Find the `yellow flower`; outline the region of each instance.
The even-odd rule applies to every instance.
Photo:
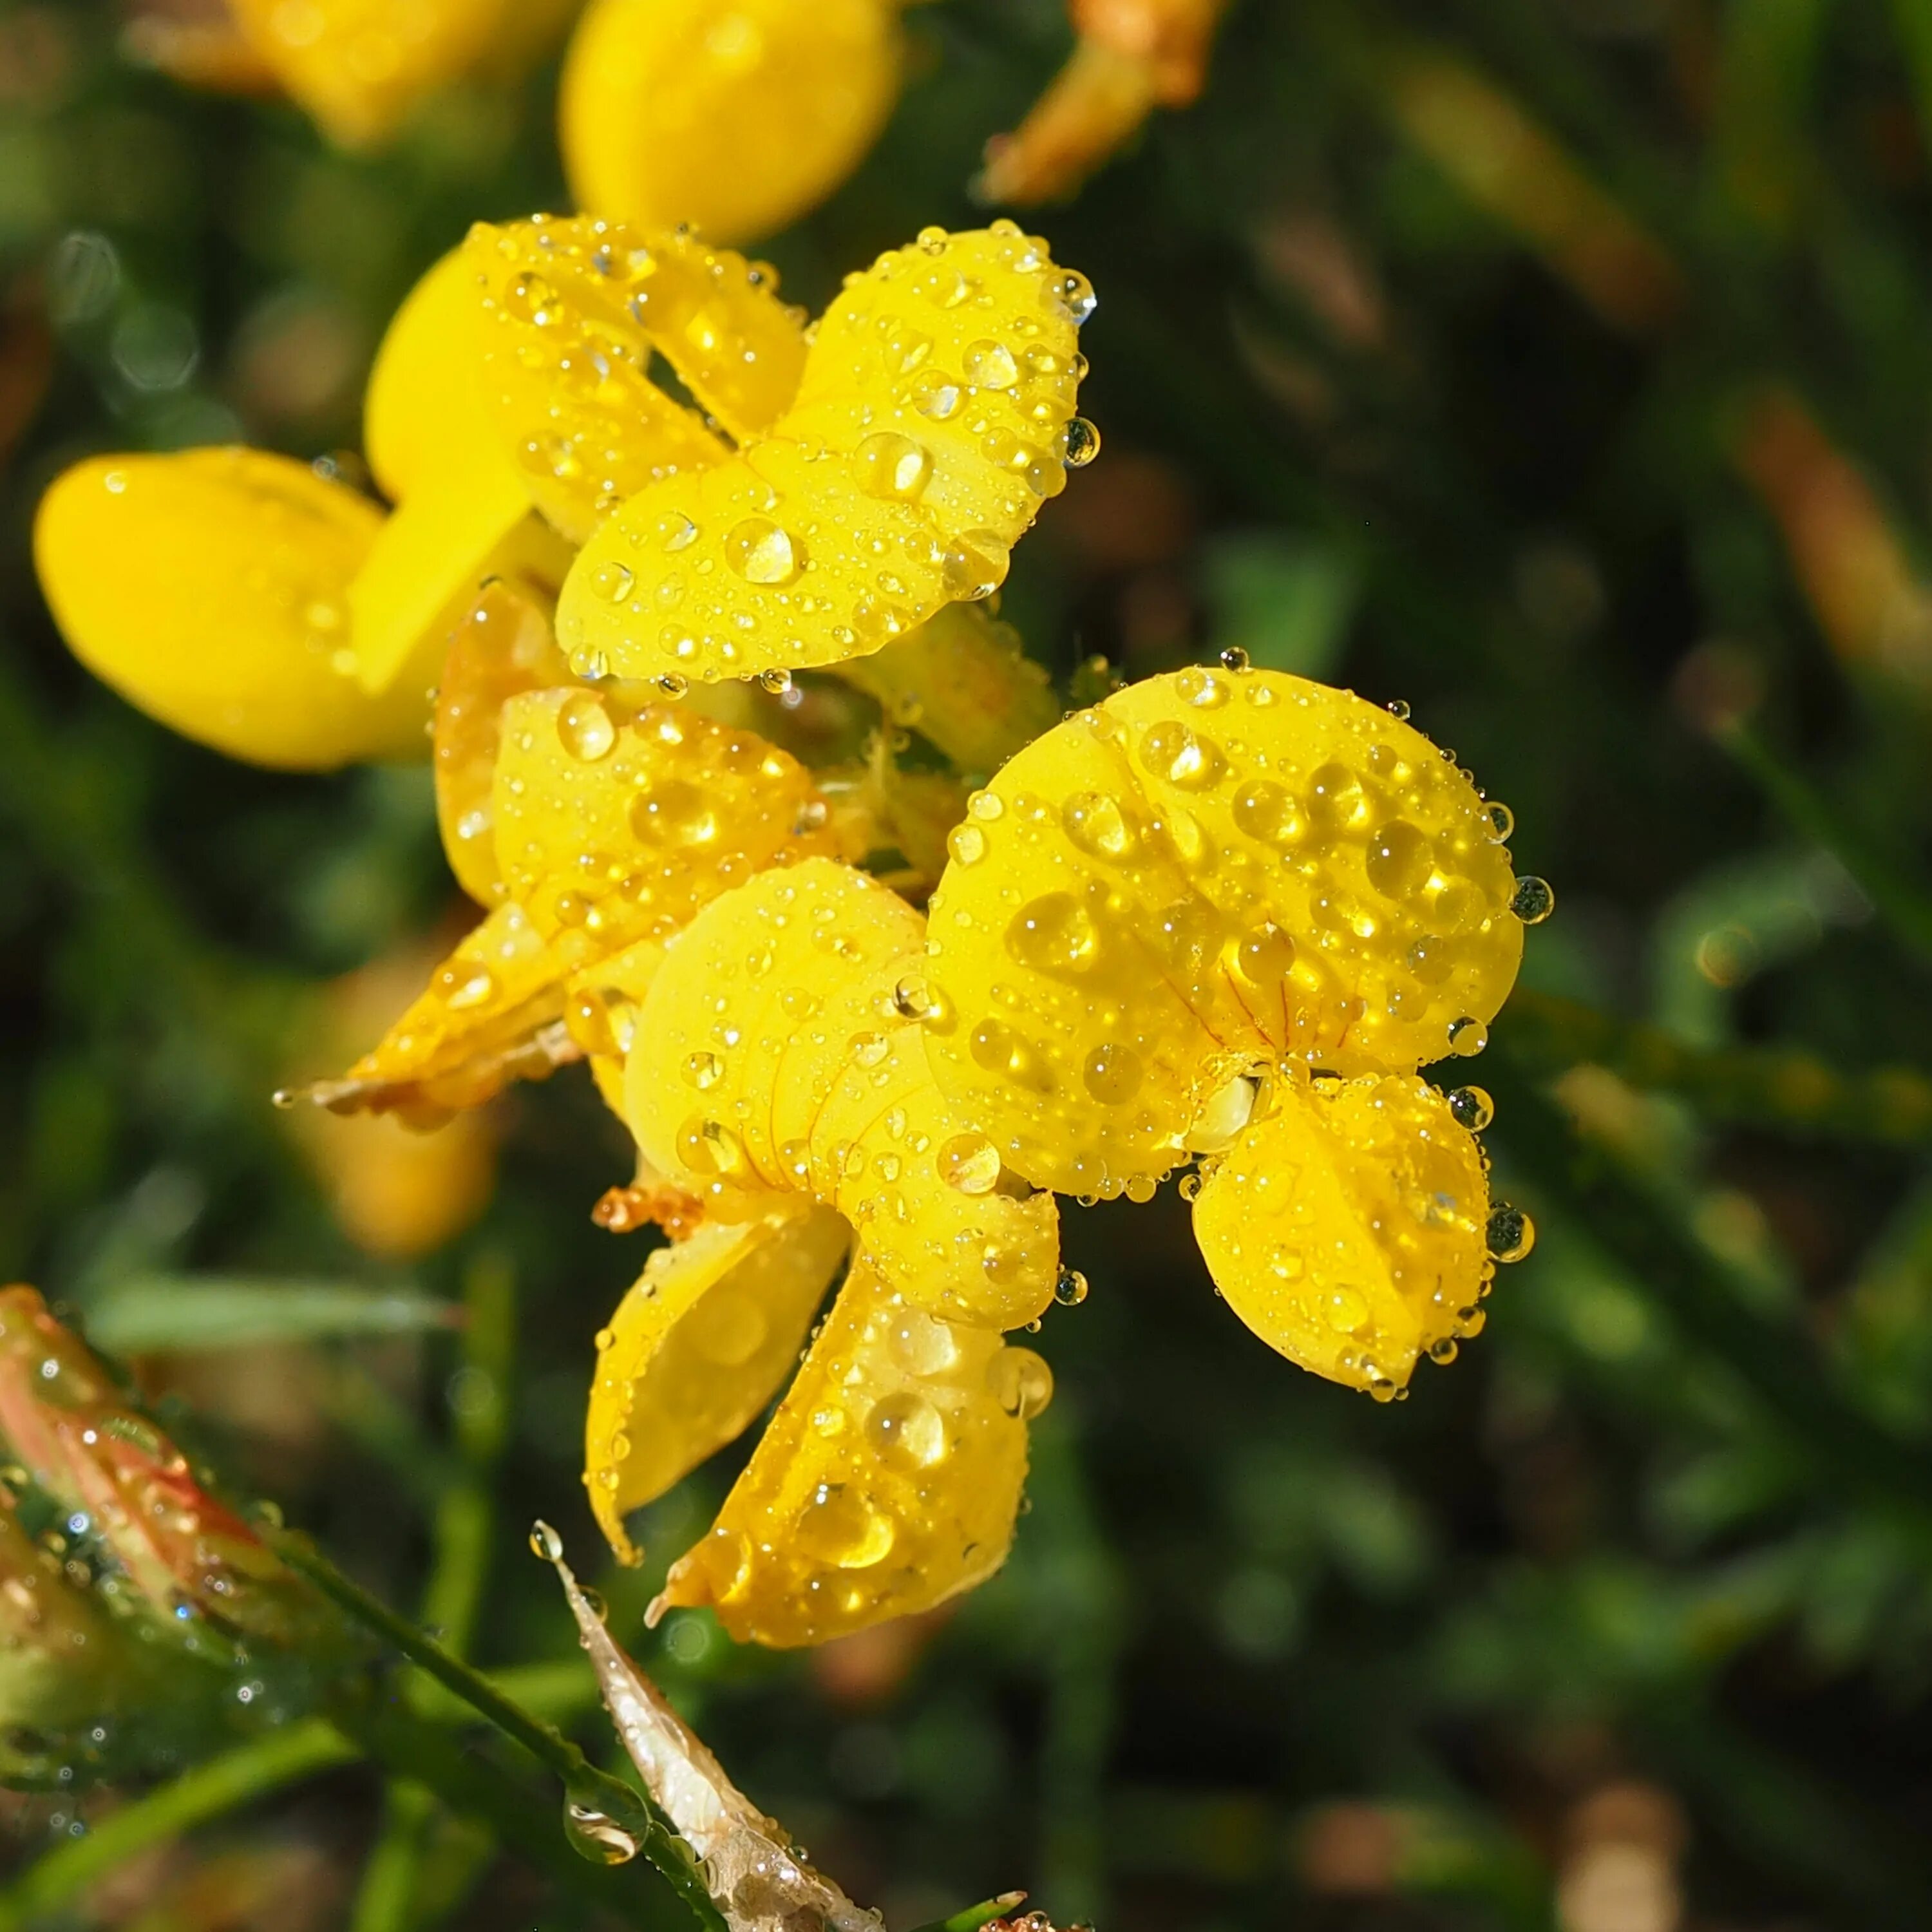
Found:
[[[1478,1052],[1517,973],[1524,922],[1544,916],[1553,902],[1543,881],[1514,879],[1503,843],[1511,822],[1407,722],[1346,693],[1244,666],[1148,679],[1060,725],[1016,757],[970,804],[932,910],[930,1059],[938,1082],[1018,1176],[1084,1196],[1148,1198],[1167,1172],[1196,1154],[1208,1157],[1196,1204],[1196,1228],[1217,1285],[1244,1322],[1303,1366],[1388,1396],[1404,1386],[1420,1352],[1443,1358],[1478,1328],[1491,1259],[1514,1259],[1533,1238],[1515,1210],[1490,1210],[1484,1164],[1472,1132],[1490,1114],[1480,1089],[1444,1098],[1414,1076],[1421,1064]]]
[[[580,206],[617,218],[666,226],[686,221],[722,241],[749,240],[776,231],[814,206],[844,180],[869,148],[896,100],[902,57],[898,0],[592,0],[574,32],[563,71],[559,104],[560,141],[572,195]]]

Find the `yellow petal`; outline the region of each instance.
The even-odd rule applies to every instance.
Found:
[[[953,602],[988,595],[1005,577],[1010,548],[1064,481],[1064,440],[1077,387],[1076,318],[1091,304],[1090,290],[1010,224],[950,237],[937,230],[852,278],[820,320],[795,405],[768,435],[721,466],[645,488],[599,525],[572,568],[559,603],[558,637],[575,662],[597,659],[622,676],[680,675],[710,680],[830,663],[878,650]]]
[[[617,693],[578,687],[520,694],[504,706],[493,804],[498,860],[504,884],[572,970],[644,940],[662,941],[683,926],[700,907],[754,872],[826,848],[821,812],[809,772],[755,735],[665,704],[631,706]]]
[[[392,316],[374,362],[364,398],[364,452],[377,483],[392,502],[402,502],[436,472],[507,461],[507,450],[485,400],[482,381],[482,294],[476,270],[460,245],[446,254],[419,279]]]
[[[1284,1090],[1278,1110],[1249,1126],[1209,1174],[1195,1201],[1194,1229],[1217,1287],[1240,1318],[1272,1348],[1312,1372],[1387,1398],[1406,1384],[1421,1352],[1452,1358],[1456,1340],[1479,1332],[1490,1268],[1484,1252],[1490,1193],[1478,1142],[1453,1118],[1444,1096],[1414,1076],[1366,1076]]]
[[[728,432],[740,438],[764,431],[791,401],[806,356],[801,318],[777,300],[776,273],[688,237],[584,217],[476,226],[464,250],[482,290],[483,385],[498,432],[545,515],[575,542],[586,539],[609,510],[658,478],[722,462],[729,448],[701,418],[651,380],[652,356],[662,355],[698,403]],[[614,576],[604,594],[622,594]]]
[[[563,1024],[564,988],[570,968],[551,951],[523,908],[508,902],[498,906],[457,946],[378,1046],[355,1064],[340,1081],[320,1083],[295,1096],[341,1112],[393,1111],[420,1117],[478,1105],[517,1078],[543,1078],[556,1066],[578,1058],[581,1052]]]
[[[497,572],[503,544],[529,518],[529,495],[513,468],[500,461],[464,471],[434,471],[389,515],[348,590],[357,675],[369,692],[383,692],[427,662],[430,678],[458,613],[486,576]]]
[[[420,754],[430,678],[370,697],[357,683],[350,646],[349,586],[377,539],[382,512],[356,492],[290,459],[243,448],[205,448],[163,456],[128,455],[90,459],[65,472],[42,500],[35,526],[36,562],[44,590],[64,636],[81,661],[140,708],[185,735],[244,760],[291,769],[325,770],[361,759]]]
[[[509,698],[527,690],[562,686],[571,680],[567,664],[554,640],[548,619],[536,601],[506,580],[488,584],[452,634],[438,687],[432,739],[438,821],[445,852],[459,883],[479,903],[490,907],[503,896],[496,862],[492,798],[502,706]]]
[[[236,20],[292,95],[340,144],[364,146],[388,135],[422,97],[470,70],[489,48],[506,8],[502,0],[230,0]]]
[[[898,88],[901,43],[896,7],[882,0],[735,0],[728,10],[707,0],[593,0],[579,22],[566,59],[560,95],[560,132],[572,193],[580,206],[662,228],[690,221],[708,236],[738,242],[773,232],[817,204],[856,166],[890,112]]]
[[[640,1015],[626,1068],[625,1115],[652,1166],[727,1219],[759,1210],[772,1193],[801,1192],[841,1210],[856,1227],[861,1252],[897,1291],[952,1320],[1006,1328],[1034,1319],[1049,1301],[1058,1270],[1057,1208],[1051,1196],[1010,1188],[993,1144],[954,1114],[931,1078],[922,1040],[923,923],[910,907],[862,873],[818,860],[757,878],[710,906],[668,951]]]
[[[1210,1148],[1241,1124],[1232,1076],[1288,1058],[1340,1072],[1406,1070],[1479,1045],[1514,980],[1522,946],[1509,859],[1477,790],[1415,729],[1354,696],[1277,673],[1195,670],[1144,680],[1054,729],[1010,762],[952,836],[952,860],[931,905],[932,982],[944,1010],[928,1040],[935,1072],[962,1111],[996,1139],[1007,1165],[1037,1184],[1082,1194],[1140,1191],[1192,1148]]]
[[[911,1306],[860,1261],[854,1266],[806,1360],[707,1536],[674,1565],[654,1612],[665,1606],[711,1605],[734,1638],[778,1647],[817,1642],[933,1606],[986,1580],[1003,1562],[1011,1542],[1027,1466],[1027,1420],[1050,1399],[1052,1375],[1040,1358],[985,1330],[952,1327]]]
[[[654,1254],[598,1339],[598,1358],[586,1417],[585,1480],[594,1514],[621,1562],[640,1561],[622,1526],[626,1515],[655,1498],[741,1432],[766,1405],[795,1363],[824,1292],[845,1256],[850,1234],[839,1216],[824,1209],[790,1208],[738,1226],[709,1225]]]

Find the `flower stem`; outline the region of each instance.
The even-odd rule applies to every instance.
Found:
[[[995,1919],[1006,1915],[1025,1900],[1027,1894],[1024,1891],[1014,1891],[962,1909],[946,1918],[916,1928],[916,1932],[977,1932]]]
[[[570,1804],[626,1823],[643,1854],[670,1883],[703,1925],[716,1928],[723,1924],[683,1842],[646,1798],[628,1785],[593,1766],[578,1746],[503,1694],[495,1685],[339,1571],[304,1538],[283,1532],[274,1537],[274,1546],[284,1561],[310,1579],[350,1617],[392,1646],[563,1781]],[[528,1850],[529,1832],[520,1828],[509,1840]],[[546,1833],[559,1850],[574,1862],[560,1835]],[[527,1812],[516,1814],[519,1828],[528,1823]],[[420,1775],[405,1767],[404,1775]]]

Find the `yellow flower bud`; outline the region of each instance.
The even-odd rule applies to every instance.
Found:
[[[722,240],[746,241],[778,230],[818,204],[857,165],[890,112],[898,90],[902,41],[894,0],[592,0],[578,26],[565,64],[560,102],[560,134],[572,192],[580,206],[601,214],[666,228],[685,221]]]
[[[358,685],[351,637],[349,586],[368,559],[382,523],[380,510],[350,488],[289,458],[242,448],[90,458],[64,472],[43,498],[35,525],[35,558],[41,584],[63,634],[80,660],[137,706],[183,734],[242,760],[289,769],[323,770],[356,760],[420,755],[436,653],[432,640],[374,698]]]
[[[995,1334],[939,1321],[891,1288],[861,1259],[854,1267],[800,1371],[707,1535],[674,1566],[652,1616],[668,1606],[711,1605],[734,1637],[778,1647],[820,1642],[880,1621],[926,1610],[983,1580],[1000,1565],[1010,1545],[1027,1466],[1027,1419],[1045,1406],[1052,1391],[1051,1372],[1032,1351],[1007,1346]]]

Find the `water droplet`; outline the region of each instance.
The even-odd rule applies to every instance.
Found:
[[[1022,1347],[1004,1346],[989,1360],[986,1373],[986,1385],[996,1401],[1008,1414],[1024,1421],[1041,1414],[1051,1402],[1054,1386],[1052,1372],[1048,1364],[1034,1352]]]
[[[695,521],[680,511],[666,512],[658,518],[655,527],[662,550],[674,554],[682,551],[696,542],[700,532]]]
[[[1140,844],[1140,835],[1117,798],[1105,793],[1088,791],[1072,794],[1061,808],[1062,824],[1070,842],[1089,856],[1118,863],[1132,856]]]
[[[989,1194],[998,1181],[1002,1166],[998,1148],[988,1138],[976,1132],[953,1136],[940,1146],[937,1157],[938,1170],[945,1184],[970,1196]]]
[[[600,564],[591,575],[592,588],[608,601],[616,604],[629,597],[635,580],[632,571],[620,562],[607,561]]]
[[[1012,352],[1000,343],[990,339],[981,339],[967,346],[962,363],[968,381],[979,386],[998,390],[1010,388],[1018,382],[1020,371]]]
[[[1079,1270],[1064,1266],[1057,1276],[1054,1291],[1055,1300],[1062,1306],[1078,1306],[1087,1298],[1089,1291],[1088,1279]]]
[[[1487,1028],[1477,1018],[1465,1016],[1452,1022],[1447,1032],[1450,1052],[1459,1057],[1472,1057],[1482,1052],[1488,1042]]]
[[[987,848],[986,836],[976,825],[963,824],[954,828],[947,838],[948,848],[952,860],[964,866],[976,864],[984,858]]]
[[[1226,761],[1214,741],[1174,721],[1156,724],[1147,732],[1142,742],[1141,758],[1150,771],[1183,790],[1203,790],[1216,784],[1226,772]]]
[[[854,1035],[848,1043],[848,1052],[852,1060],[860,1066],[869,1068],[878,1066],[885,1060],[890,1051],[890,1042],[884,1034],[874,1031],[863,1031]]]
[[[1459,1125],[1472,1132],[1480,1132],[1489,1126],[1494,1118],[1494,1106],[1490,1095],[1483,1088],[1473,1085],[1452,1090],[1447,1096],[1447,1102],[1452,1117]]]
[[[932,477],[933,467],[931,453],[924,446],[902,434],[886,430],[866,437],[856,448],[853,458],[860,488],[871,496],[890,500],[914,502],[922,495]]]
[[[748,582],[764,586],[791,584],[802,573],[804,563],[803,547],[797,538],[768,518],[754,516],[742,520],[726,536],[724,546],[726,560],[731,568]]]
[[[958,601],[976,601],[990,596],[1004,582],[1009,566],[1009,550],[996,532],[980,530],[968,532],[953,542],[945,554],[941,566],[942,584],[949,597]]]
[[[1556,902],[1555,892],[1546,880],[1536,876],[1526,876],[1516,879],[1510,904],[1510,910],[1524,925],[1536,925],[1547,919],[1553,911]]]
[[[925,254],[937,256],[944,252],[950,239],[948,232],[939,226],[928,226],[920,231],[916,238],[916,244]]]
[[[702,1051],[692,1053],[682,1064],[682,1077],[688,1084],[700,1090],[708,1090],[724,1078],[726,1070],[723,1060],[716,1053]]]
[[[1100,431],[1088,419],[1076,416],[1066,425],[1064,461],[1069,468],[1083,468],[1090,464],[1100,452],[1102,440]]]
[[[548,1522],[538,1519],[532,1526],[529,1538],[531,1550],[539,1559],[554,1564],[562,1561],[564,1548],[560,1536]]]
[[[962,386],[956,380],[935,370],[926,370],[915,380],[910,393],[913,406],[922,414],[934,421],[946,421],[956,412],[962,398]]]
[[[1141,1058],[1132,1048],[1118,1042],[1108,1042],[1091,1051],[1082,1068],[1083,1084],[1090,1096],[1101,1105],[1112,1106],[1125,1104],[1139,1090],[1145,1072]]]
[[[1097,298],[1089,279],[1078,271],[1068,270],[1061,275],[1052,292],[1076,328],[1089,320],[1097,306]]]
[[[772,695],[782,695],[791,690],[793,681],[790,670],[782,668],[765,669],[758,674],[757,681],[763,689]]]
[[[1492,1206],[1485,1229],[1485,1246],[1490,1257],[1500,1263],[1514,1263],[1528,1256],[1536,1240],[1534,1223],[1526,1212],[1509,1204],[1498,1202]]]
[[[1515,823],[1514,813],[1507,805],[1498,802],[1490,802],[1486,808],[1493,838],[1498,842],[1506,841],[1513,835]]]
[[[892,995],[892,1008],[898,1016],[910,1021],[922,1019],[931,1009],[932,1002],[927,985],[922,975],[908,974],[896,982]]]
[[[850,1484],[820,1483],[800,1514],[795,1536],[802,1550],[816,1560],[845,1569],[862,1569],[877,1564],[890,1554],[896,1538],[892,1521]]]
[[[1382,826],[1370,838],[1365,868],[1370,884],[1386,898],[1400,900],[1415,892],[1429,878],[1436,862],[1432,844],[1417,827],[1400,819]]]
[[[1100,950],[1100,932],[1079,902],[1070,893],[1057,892],[1042,896],[1025,904],[1010,923],[1005,935],[1006,950],[1018,963],[1038,970],[1059,974],[1087,973],[1096,964]]]
[[[607,710],[595,693],[578,692],[568,698],[558,711],[556,728],[560,742],[568,754],[585,762],[596,762],[609,753],[616,742],[616,729]]]
[[[591,1863],[612,1867],[628,1862],[637,1855],[640,1843],[638,1836],[595,1807],[567,1797],[564,1807],[564,1832],[572,1850]]]
[[[882,1398],[868,1411],[865,1424],[866,1433],[875,1452],[889,1466],[912,1470],[928,1468],[943,1460],[949,1448],[944,1422],[934,1404],[915,1390],[902,1390]]]
[[[1399,722],[1407,722],[1411,717],[1411,706],[1406,700],[1398,699],[1390,701],[1386,707],[1391,716]]]
[[[1276,985],[1286,980],[1294,965],[1296,950],[1294,940],[1288,932],[1270,922],[1265,922],[1243,934],[1236,950],[1237,969],[1251,985],[1264,987]]]
[[[1427,1352],[1430,1360],[1440,1365],[1448,1365],[1455,1360],[1459,1352],[1457,1342],[1452,1337],[1443,1336],[1430,1344]]]

